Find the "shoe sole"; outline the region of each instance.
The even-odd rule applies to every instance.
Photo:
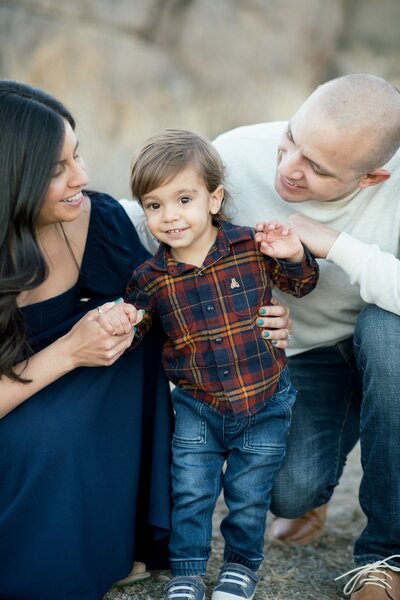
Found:
[[[211,597],[211,600],[253,600],[255,593],[255,591],[252,596],[248,598],[234,594],[227,593],[222,591],[213,591],[213,593]]]
[[[113,585],[113,587],[122,587],[132,585],[147,579],[151,577],[151,576],[150,572],[144,571],[146,572],[138,573],[136,574],[120,580]]]

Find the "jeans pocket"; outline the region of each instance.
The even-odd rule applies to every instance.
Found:
[[[173,392],[172,397],[175,414],[175,418],[173,438],[173,444],[184,447],[189,447],[202,446],[206,444],[206,422],[202,415],[203,404],[186,393],[176,388]]]
[[[248,451],[269,454],[280,454],[284,455],[286,448],[286,441],[291,422],[292,408],[296,396],[296,392],[292,384],[289,385],[278,391],[272,398],[268,400],[267,406],[250,418],[248,427],[244,430],[243,445],[243,449]]]
[[[271,403],[281,404],[282,408],[286,413],[290,421],[291,419],[293,406],[296,400],[297,395],[297,391],[291,382],[287,386],[281,389],[274,394],[274,396],[270,400]]]

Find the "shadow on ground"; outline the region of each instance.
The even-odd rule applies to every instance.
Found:
[[[350,456],[341,482],[330,505],[325,533],[320,539],[309,545],[295,548],[285,548],[271,545],[267,542],[265,548],[265,560],[259,572],[261,580],[258,586],[255,600],[336,600],[344,598],[341,592],[343,584],[334,581],[337,576],[353,568],[352,555],[353,543],[365,524],[365,518],[358,504],[358,488],[361,472],[358,446]],[[144,582],[123,588],[112,588],[103,600],[161,600],[163,596],[163,588],[169,577],[168,571],[157,571],[152,573],[152,577]],[[208,592],[207,599],[209,599],[222,562],[223,542],[217,525],[225,513],[225,507],[221,499],[218,504],[214,520],[213,548],[205,580]]]

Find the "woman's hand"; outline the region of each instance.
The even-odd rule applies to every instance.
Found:
[[[29,381],[28,383],[17,382],[6,377],[2,377],[0,381],[0,419],[6,415],[20,404],[37,392],[78,367],[109,366],[116,362],[132,343],[134,335],[132,328],[129,333],[121,335],[113,335],[105,331],[97,321],[100,313],[96,309],[89,312],[77,322],[69,332],[25,361],[16,366],[16,372]]]
[[[277,299],[273,297],[271,301],[272,305],[260,307],[259,312],[259,316],[256,321],[256,325],[262,329],[261,335],[266,339],[270,340],[277,348],[286,349],[291,336],[292,321],[290,317],[290,311],[287,306],[279,304]]]
[[[137,311],[136,307],[131,304],[123,302],[122,298],[120,298],[115,301],[106,303],[96,308],[99,314],[97,321],[109,334],[119,336],[130,332],[143,319],[144,311],[142,310]]]
[[[129,348],[133,340],[134,332],[131,326],[129,332],[116,335],[107,332],[97,321],[100,315],[97,309],[89,312],[75,324],[73,328],[62,338],[58,341],[64,341],[63,350],[70,358],[72,362],[72,368],[80,367],[84,366],[88,367],[95,366],[107,366],[111,365]]]

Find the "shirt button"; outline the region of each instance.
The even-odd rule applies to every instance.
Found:
[[[224,370],[223,373],[224,377],[228,377],[230,373],[230,371],[228,370]]]
[[[204,275],[203,271],[201,271],[197,274],[201,277]]]
[[[222,342],[222,338],[221,337],[217,337],[216,339],[215,337],[215,341],[216,343],[220,343]]]
[[[210,312],[214,311],[214,306],[212,305],[207,305],[206,309],[209,313]]]

